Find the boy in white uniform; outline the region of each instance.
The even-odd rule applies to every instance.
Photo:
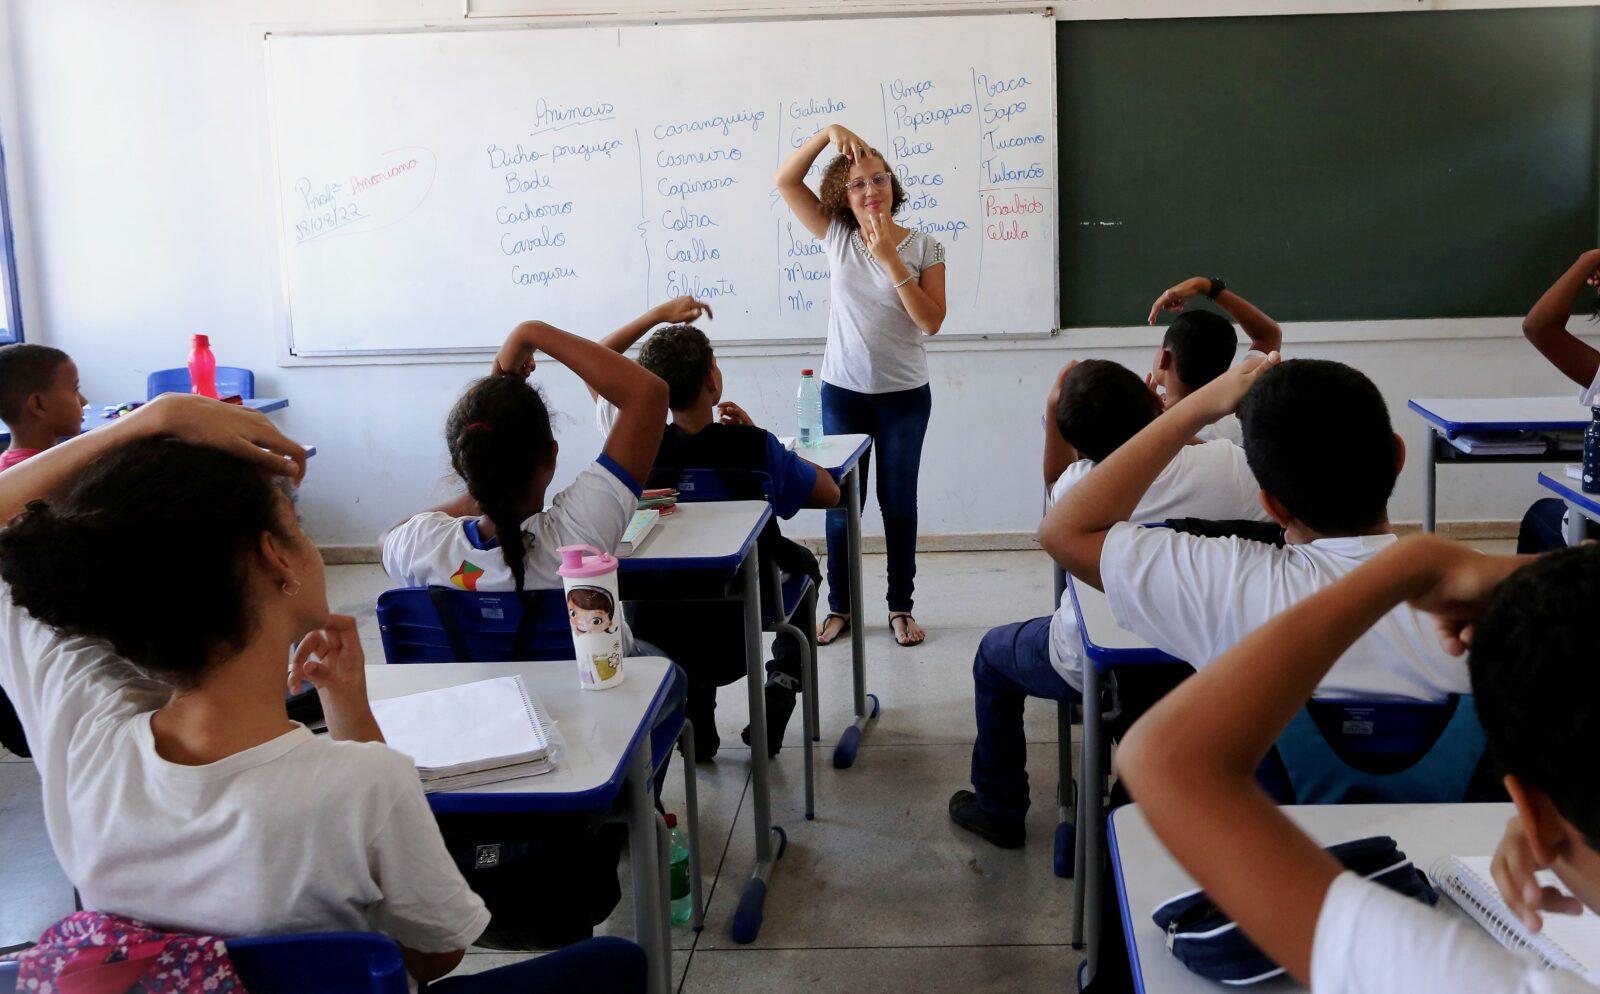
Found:
[[[1029,804],[1022,712],[1027,696],[1066,701],[1081,699],[1082,649],[1071,603],[1062,603],[1053,615],[997,627],[985,635],[975,656],[973,670],[978,737],[973,750],[971,774],[974,790],[958,790],[948,802],[954,822],[1003,848],[1016,848],[1024,843],[1023,820]],[[1101,460],[1161,414],[1160,401],[1137,375],[1112,361],[1086,360],[1067,364],[1051,392],[1046,413],[1045,480],[1051,485],[1051,503],[1059,502]],[[1257,497],[1259,489],[1241,450],[1231,442],[1220,440],[1186,445],[1151,486],[1134,512],[1138,521],[1162,521],[1176,517],[1267,521]],[[1069,454],[1078,458],[1061,468]]]
[[[1489,557],[1431,535],[1406,539],[1256,630],[1162,701],[1136,724],[1117,753],[1118,769],[1161,842],[1266,954],[1319,994],[1411,994],[1422,990],[1465,994],[1591,994],[1597,989],[1575,974],[1546,969],[1505,949],[1476,925],[1396,894],[1344,870],[1276,807],[1255,782],[1254,769],[1306,698],[1369,627],[1398,610],[1432,611],[1440,638],[1454,655],[1469,647],[1471,681],[1490,748],[1507,771],[1505,784],[1517,808],[1493,862],[1493,874],[1506,902],[1529,929],[1538,930],[1542,913],[1573,913],[1600,908],[1600,796],[1592,757],[1600,732],[1600,668],[1594,664],[1592,614],[1600,593],[1600,551],[1586,546],[1539,557]],[[1549,868],[1571,893],[1538,883],[1534,873]]]

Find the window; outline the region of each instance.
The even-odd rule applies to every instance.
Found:
[[[0,142],[0,345],[23,341],[23,333],[18,288],[18,280],[14,249],[14,240],[9,199],[6,186],[6,161],[4,145]]]

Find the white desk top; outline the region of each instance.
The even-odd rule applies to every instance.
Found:
[[[1564,469],[1554,474],[1542,472],[1538,474],[1538,481],[1541,486],[1557,495],[1592,520],[1600,520],[1600,495],[1583,493],[1580,482],[1566,477]]]
[[[1140,636],[1123,628],[1116,622],[1107,597],[1103,592],[1068,575],[1066,596],[1072,598],[1075,605],[1079,630],[1087,654],[1102,670],[1115,663],[1154,662],[1172,661],[1171,657]]]
[[[1591,410],[1578,403],[1576,388],[1572,393],[1557,397],[1447,398],[1422,398],[1409,400],[1408,407],[1432,423],[1449,431],[1538,429],[1543,430],[1583,430],[1591,421]]]
[[[795,444],[793,451],[802,458],[825,470],[836,479],[854,467],[870,448],[870,436],[863,434],[826,435],[818,447],[808,448]]]
[[[721,566],[736,568],[744,559],[760,531],[772,514],[771,507],[764,500],[680,503],[672,514],[661,517],[640,548],[621,558],[620,570],[626,572],[671,566],[675,568],[713,568]]]
[[[1376,835],[1392,836],[1414,864],[1425,872],[1437,858],[1448,855],[1491,855],[1514,808],[1509,804],[1434,804],[1430,805],[1344,805],[1284,807],[1284,812],[1323,845]],[[1193,975],[1165,950],[1165,934],[1153,924],[1149,914],[1162,902],[1197,886],[1157,842],[1137,805],[1128,805],[1113,812],[1110,836],[1117,855],[1113,869],[1124,888],[1141,982],[1135,987],[1146,994],[1214,994],[1227,988]],[[1249,988],[1267,994],[1304,989],[1290,980],[1282,978]],[[1453,909],[1449,899],[1441,895],[1439,907]],[[1121,927],[1120,923],[1106,922],[1106,928]]]
[[[657,700],[664,693],[671,664],[660,657],[629,657],[624,661],[625,681],[604,691],[584,691],[579,686],[575,661],[368,665],[367,672],[369,700],[379,700],[519,673],[565,745],[551,773],[430,795],[436,799],[453,794],[482,796],[537,795],[540,801],[583,800],[572,795],[595,795],[597,808],[608,807],[625,777],[630,749],[641,734]],[[562,809],[590,810],[590,804],[565,804]]]

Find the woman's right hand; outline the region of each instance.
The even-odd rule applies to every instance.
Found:
[[[297,481],[304,477],[307,451],[285,435],[262,413],[241,405],[226,403],[197,395],[169,393],[159,397],[128,416],[129,424],[144,424],[159,433],[172,435],[184,441],[220,449],[274,473],[291,477]]]
[[[858,162],[870,149],[870,145],[843,125],[834,124],[829,126],[826,133],[829,142],[837,148],[840,154],[844,155],[851,163]]]

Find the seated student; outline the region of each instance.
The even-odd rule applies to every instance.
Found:
[[[671,418],[654,461],[658,483],[671,483],[683,468],[761,471],[771,479],[771,499],[776,517],[791,518],[799,509],[836,507],[840,490],[830,475],[784,447],[774,435],[756,426],[738,404],[722,401],[723,378],[707,336],[692,325],[677,322],[656,332],[641,349],[638,363],[668,384]],[[690,682],[687,711],[695,730],[696,760],[710,760],[721,745],[715,726],[716,688],[746,676],[741,608],[735,604],[655,604],[637,604],[636,625],[675,659],[685,660]],[[800,684],[800,649],[786,633],[775,637],[765,688],[769,756],[778,755]],[[621,354],[658,323],[692,321],[702,315],[711,316],[710,306],[682,296],[659,307],[603,339],[601,343]],[[807,549],[781,536],[776,520],[770,522],[758,538],[758,554],[763,562],[774,561],[785,575],[807,573],[820,583],[816,559]],[[603,428],[612,421],[615,407],[596,394],[598,420]],[[741,735],[748,745],[749,728]]]
[[[490,919],[447,853],[410,759],[386,747],[368,706],[363,654],[353,618],[329,615],[321,555],[296,521],[289,482],[304,472],[305,453],[259,413],[193,395],[168,395],[96,432],[71,439],[0,475],[0,600],[0,682],[16,704],[34,751],[52,847],[87,910],[133,918],[165,931],[236,936],[346,930],[383,932],[398,942],[412,977],[432,981],[453,970]],[[291,685],[309,679],[320,695],[330,734],[317,736],[285,716],[285,663]],[[538,983],[537,962],[449,981],[441,990],[488,992]],[[139,577],[108,599],[102,589],[107,576]]]
[[[1148,381],[1159,393],[1168,408],[1233,365],[1237,342],[1232,324],[1220,315],[1205,310],[1185,311],[1187,301],[1202,293],[1234,318],[1250,339],[1249,351],[1263,355],[1281,349],[1283,331],[1273,319],[1231,290],[1218,278],[1193,277],[1165,290],[1152,306],[1147,321],[1153,326],[1162,311],[1180,312],[1170,325],[1156,354]],[[1202,440],[1224,438],[1242,445],[1238,419],[1230,415],[1200,430]]]
[[[1265,954],[1320,994],[1562,992],[1596,991],[1576,974],[1546,969],[1502,947],[1482,928],[1347,873],[1269,800],[1254,780],[1256,766],[1297,711],[1373,626],[1401,611],[1429,611],[1450,653],[1470,652],[1467,666],[1490,748],[1507,771],[1505,784],[1517,808],[1495,857],[1494,877],[1507,903],[1530,929],[1539,927],[1541,913],[1581,913],[1584,906],[1600,911],[1600,806],[1589,752],[1600,739],[1600,669],[1593,664],[1593,606],[1600,595],[1600,551],[1584,547],[1534,559],[1486,556],[1433,536],[1416,536],[1396,544],[1249,634],[1145,715],[1121,744],[1117,766],[1158,839]],[[1539,868],[1551,869],[1572,894],[1539,885],[1533,874]],[[1395,827],[1401,847],[1419,844]]]
[[[1081,699],[1083,657],[1071,602],[1060,604],[1054,615],[992,628],[983,638],[973,663],[978,736],[972,753],[971,776],[974,790],[957,790],[948,803],[951,820],[1003,848],[1019,848],[1025,841],[1023,823],[1029,803],[1022,707],[1027,697],[1075,701]],[[1160,401],[1138,376],[1117,363],[1092,359],[1067,363],[1051,392],[1046,412],[1045,470],[1053,504],[1064,498],[1097,464],[1161,415]],[[1184,446],[1158,476],[1132,512],[1134,521],[1147,522],[1179,517],[1267,520],[1258,498],[1259,488],[1240,449],[1225,439]],[[1077,461],[1057,470],[1060,451],[1067,447],[1077,454]]]
[[[7,469],[67,438],[76,437],[82,430],[84,405],[88,402],[80,392],[78,370],[71,358],[61,350],[36,344],[19,343],[0,347],[0,415],[11,436],[10,446],[0,455],[0,470]]]
[[[1583,287],[1600,288],[1600,248],[1584,253],[1540,298],[1524,319],[1523,334],[1547,360],[1581,388],[1580,403],[1591,406],[1600,401],[1600,352],[1567,329],[1577,295]],[[1535,502],[1524,515],[1519,531],[1517,551],[1523,553],[1540,552],[1567,546],[1566,506],[1559,498],[1544,498]],[[1600,317],[1600,302],[1596,302],[1595,317]]]
[[[1045,550],[1079,580],[1104,590],[1117,623],[1198,669],[1271,617],[1352,570],[1395,542],[1386,507],[1403,460],[1404,446],[1392,430],[1384,400],[1370,380],[1351,367],[1325,360],[1278,361],[1276,355],[1242,363],[1183,399],[1099,464],[1048,513],[1038,533]],[[1209,537],[1163,528],[1145,528],[1131,520],[1147,491],[1198,430],[1237,409],[1242,419],[1245,455],[1260,488],[1263,508],[1284,530],[1285,546],[1237,537]],[[1427,617],[1404,607],[1383,618],[1344,655],[1316,690],[1319,697],[1436,700],[1469,690],[1464,673],[1438,646]]]

